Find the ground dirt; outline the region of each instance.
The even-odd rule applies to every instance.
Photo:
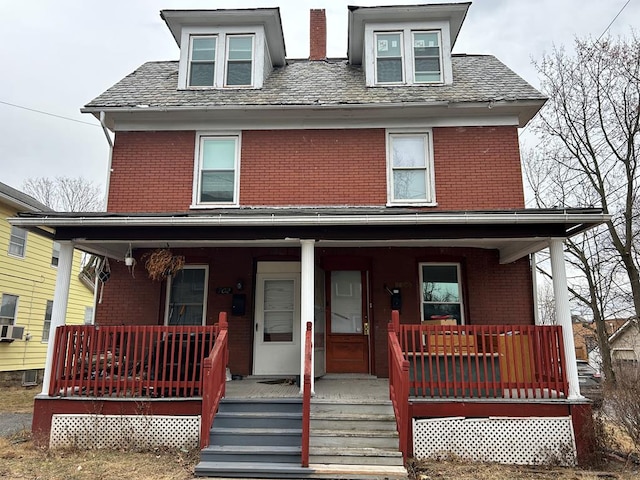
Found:
[[[117,480],[121,479],[152,480],[185,480],[194,478],[194,468],[198,460],[198,451],[164,450],[160,449],[148,452],[135,452],[115,450],[60,450],[52,451],[34,446],[27,428],[4,436],[0,436],[0,478],[15,479],[50,480],[100,479]],[[455,460],[410,463],[409,470],[410,478],[417,480],[540,480],[564,479],[569,480],[595,480],[600,479],[623,480],[640,479],[640,466],[633,463],[605,458],[604,462],[590,470],[549,467],[508,466],[493,464],[468,463]],[[0,415],[27,414],[32,412],[34,396],[38,390],[19,388],[0,388]]]

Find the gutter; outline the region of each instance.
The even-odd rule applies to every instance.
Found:
[[[595,214],[566,213],[556,214],[531,214],[514,212],[506,214],[483,214],[465,213],[461,215],[441,214],[404,214],[388,216],[380,215],[311,215],[275,216],[277,215],[251,217],[227,214],[171,217],[143,216],[111,217],[40,217],[36,218],[16,217],[9,219],[10,224],[23,227],[47,226],[52,227],[91,226],[117,227],[128,226],[174,226],[178,227],[199,226],[334,226],[357,225],[389,226],[410,225],[440,225],[444,224],[473,225],[490,224],[497,225],[530,224],[550,223],[554,224],[577,223],[603,223],[611,220],[611,215],[601,213]]]
[[[109,145],[109,149],[107,171],[105,192],[104,201],[104,210],[107,211],[108,198],[108,194],[110,186],[110,178],[112,170],[112,162],[113,150],[114,144],[112,140],[107,127],[105,123],[105,119],[106,115],[104,111],[100,111],[99,118],[100,123],[106,138]]]

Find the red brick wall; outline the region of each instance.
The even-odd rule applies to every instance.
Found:
[[[436,198],[439,210],[471,210],[524,208],[524,195],[517,132],[515,127],[501,126],[499,127],[482,127],[434,128],[433,132],[435,179],[436,177]]]
[[[242,205],[385,205],[386,198],[385,134],[383,129],[364,129],[360,130],[301,130],[279,131],[243,131],[240,187],[240,197]]]
[[[177,132],[117,132],[113,150],[108,205],[108,212],[175,212],[188,210],[192,200],[191,196],[193,180],[195,131],[179,131]]]
[[[296,130],[244,131],[242,135],[240,204],[248,206],[359,205],[386,205],[386,149],[384,129],[332,130]],[[433,128],[437,210],[468,210],[522,208],[524,204],[517,131],[515,127]],[[113,212],[179,212],[188,210],[192,200],[192,193],[195,132],[117,132],[113,154],[108,211]]]

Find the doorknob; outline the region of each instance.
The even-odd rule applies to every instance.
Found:
[[[368,322],[365,322],[363,326],[364,328],[364,333],[365,335],[369,335],[370,331],[369,324]]]

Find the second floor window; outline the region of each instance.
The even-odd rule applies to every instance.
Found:
[[[26,244],[27,231],[19,227],[13,226],[11,230],[8,254],[19,257],[24,257]]]
[[[53,305],[53,301],[48,300],[46,304],[42,336],[42,341],[44,342],[48,341],[50,334],[51,324]]]
[[[60,251],[60,244],[57,242],[53,242],[52,250],[52,254],[51,265],[55,267],[57,267],[59,263]]]
[[[428,132],[422,133],[390,133],[387,140],[388,154],[388,184],[389,196],[388,200],[390,204],[431,204],[435,203],[433,180],[433,164],[432,160],[430,136]]]
[[[15,295],[3,294],[0,306],[0,325],[14,325],[16,316],[18,300],[19,297]]]
[[[201,136],[199,142],[199,183],[197,187],[197,204],[237,204],[239,152],[239,136]]]

